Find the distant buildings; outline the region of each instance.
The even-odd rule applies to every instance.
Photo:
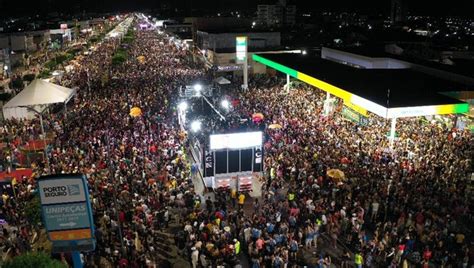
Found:
[[[257,20],[259,25],[271,27],[280,27],[291,26],[296,24],[296,5],[287,5],[285,0],[281,0],[275,5],[257,5]]]
[[[257,29],[253,27],[252,20],[248,18],[222,17],[217,17],[213,18],[191,18],[185,19],[185,22],[191,22],[193,27],[193,43],[195,60],[203,61],[206,67],[216,72],[224,74],[242,76],[242,64],[237,63],[236,58],[236,37],[245,35],[248,39],[248,46],[249,70],[253,73],[263,73],[266,69],[261,65],[255,65],[255,62],[251,61],[252,54],[257,53],[266,53],[283,52],[286,50],[282,47],[281,40],[281,35],[280,31],[276,31],[263,29]],[[178,33],[170,31],[170,29],[162,27],[167,32],[181,37]]]
[[[236,39],[237,36],[247,36],[249,40],[248,47],[249,45],[249,49],[261,49],[276,48],[280,47],[281,43],[280,32],[253,32],[237,31],[230,30],[226,31],[197,31],[197,46],[202,49],[210,49],[216,51],[221,51],[228,50],[235,53]]]
[[[406,10],[404,6],[403,5],[403,0],[391,0],[391,11],[390,16],[392,24],[405,21],[406,19]]]
[[[29,51],[27,52],[35,51],[39,49],[46,44],[49,39],[49,31],[31,31],[29,32],[25,32],[9,34],[0,35],[0,49],[8,49],[12,51]]]

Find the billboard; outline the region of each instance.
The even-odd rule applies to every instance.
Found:
[[[57,244],[64,248],[70,249],[71,251],[78,250],[75,246],[85,242],[88,246],[87,249],[92,250],[94,246],[94,237],[92,213],[89,196],[86,178],[82,175],[52,175],[41,177],[38,181],[38,185],[43,219],[48,235],[49,240],[53,242],[53,248]],[[87,250],[82,247],[81,250]]]
[[[253,147],[261,146],[263,142],[263,132],[244,132],[242,133],[224,134],[210,135],[210,150],[236,149],[252,148]]]

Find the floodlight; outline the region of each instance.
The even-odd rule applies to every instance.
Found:
[[[226,109],[227,111],[230,107],[230,104],[228,100],[226,99],[225,99],[221,101],[221,104],[222,108]]]
[[[196,120],[192,122],[191,125],[191,129],[193,132],[197,132],[201,130],[201,122],[197,120]]]
[[[187,103],[183,101],[184,102],[179,103],[178,107],[180,111],[185,111],[188,107]]]
[[[307,54],[307,51],[306,50],[302,50],[302,54],[305,55]]]
[[[196,84],[195,86],[194,84],[194,89],[198,92],[200,92],[202,89],[202,85],[198,84]]]

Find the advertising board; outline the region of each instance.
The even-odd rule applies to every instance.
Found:
[[[38,186],[44,225],[45,225],[49,240],[53,242],[53,247],[67,249],[71,251],[88,250],[93,250],[95,246],[92,213],[86,179],[84,175],[61,175],[42,176],[38,181]]]
[[[247,56],[247,37],[245,36],[239,36],[237,37],[236,38],[236,58],[238,63],[244,62]]]

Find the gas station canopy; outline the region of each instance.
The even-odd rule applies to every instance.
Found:
[[[473,90],[469,86],[408,69],[365,69],[357,68],[312,56],[300,54],[253,54],[253,60],[307,83],[342,99],[346,105],[364,115],[369,111],[384,118],[394,118],[446,114],[468,113],[470,104],[445,95],[445,93],[458,91]]]

